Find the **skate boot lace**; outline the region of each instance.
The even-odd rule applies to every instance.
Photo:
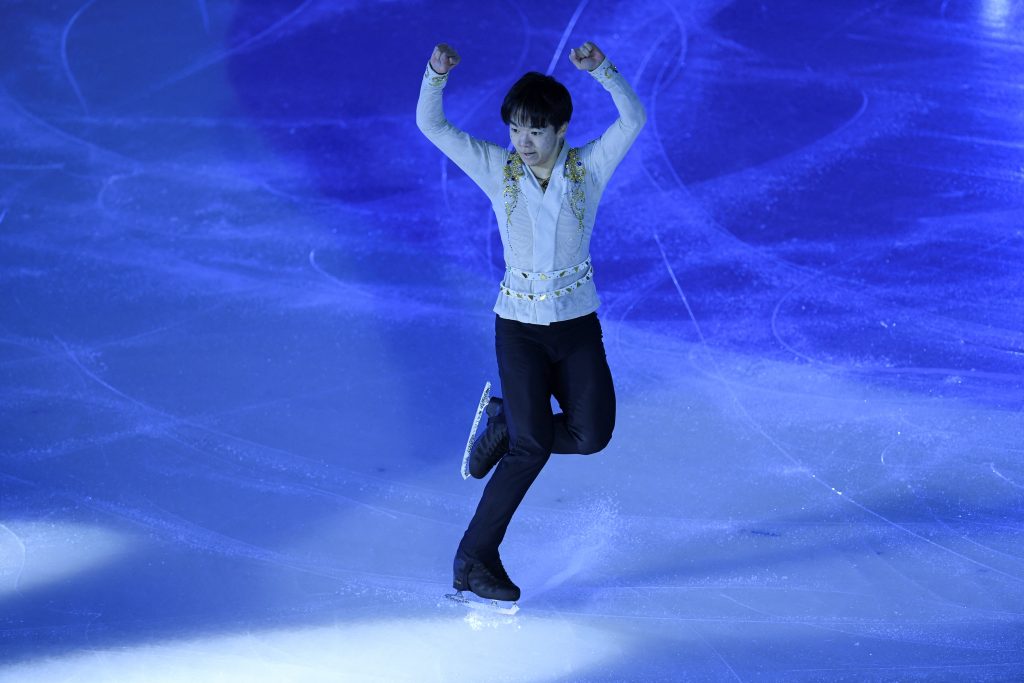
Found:
[[[490,573],[508,583],[511,584],[513,583],[503,565],[500,557],[496,557],[485,565]]]
[[[488,425],[481,437],[474,446],[470,456],[470,470],[474,477],[482,477],[507,453],[509,446],[509,436],[507,426],[503,423],[496,423]]]
[[[507,426],[503,423],[494,422],[488,424],[481,438],[482,445],[489,451],[495,450],[501,447],[505,441],[505,448],[507,448],[508,434]]]

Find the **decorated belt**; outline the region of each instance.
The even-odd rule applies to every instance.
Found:
[[[549,298],[555,298],[563,296],[573,291],[593,279],[593,270],[591,267],[586,275],[567,287],[549,292],[538,293],[520,292],[509,289],[503,284],[500,285],[501,292],[512,298],[533,301],[543,301]],[[568,274],[575,271],[573,269],[578,268],[582,269],[582,264],[559,272]],[[585,263],[589,264],[589,260]]]
[[[559,270],[548,272],[532,272],[506,267],[506,271],[512,273],[515,279],[534,280],[546,280],[559,278],[584,271],[591,266],[591,259],[589,258],[582,263]]]

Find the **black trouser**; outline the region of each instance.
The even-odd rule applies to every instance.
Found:
[[[501,543],[514,512],[552,453],[592,454],[601,450],[610,442],[615,420],[615,397],[612,379],[606,358],[601,327],[596,312],[579,318],[542,325],[524,323],[495,316],[495,340],[504,411],[509,428],[510,450],[495,468],[461,543],[462,549],[479,557],[493,556]],[[552,415],[550,399],[553,394],[564,412]]]

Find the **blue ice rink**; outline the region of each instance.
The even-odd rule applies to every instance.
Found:
[[[823,0],[487,2],[5,0],[0,18],[0,683],[309,682],[1024,681],[1024,4],[1015,0]],[[575,98],[567,142],[578,146],[598,136],[617,116],[610,96],[567,58],[585,39],[597,43],[641,96],[649,121],[604,194],[591,248],[619,414],[613,441],[597,456],[553,455],[512,522],[501,558],[523,593],[517,616],[484,615],[449,604],[452,556],[484,486],[458,474],[467,431],[484,381],[497,383],[492,310],[505,264],[487,197],[419,133],[413,116],[421,75],[435,43],[448,42],[463,56],[444,93],[449,120],[479,138],[508,143],[498,111],[507,88],[526,70],[552,72]]]

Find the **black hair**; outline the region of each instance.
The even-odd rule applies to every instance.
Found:
[[[545,128],[550,123],[556,130],[571,119],[572,111],[571,97],[565,86],[550,76],[533,71],[525,74],[510,88],[501,106],[501,119],[507,125],[517,123],[527,127]]]

